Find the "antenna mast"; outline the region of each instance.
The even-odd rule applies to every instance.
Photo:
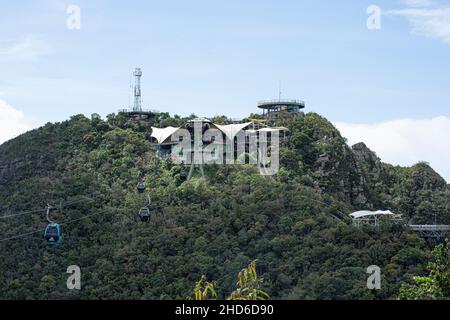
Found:
[[[281,86],[281,81],[279,81],[279,101],[281,101],[281,93],[282,95]]]
[[[142,106],[141,87],[141,80],[142,72],[140,68],[136,68],[133,74],[135,78],[134,95],[134,102],[133,111],[136,112],[142,112]]]

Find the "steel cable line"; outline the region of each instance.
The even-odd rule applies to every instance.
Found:
[[[0,239],[0,242],[17,239],[38,233],[39,232],[43,232],[43,228],[38,230],[32,231],[18,235],[3,239]],[[92,216],[110,211],[112,210],[110,209],[89,214],[79,218],[70,220],[65,222],[60,225],[62,226],[67,225],[74,222],[79,221]],[[17,216],[33,213],[42,212],[46,212],[47,208],[38,210],[31,211],[27,211],[15,214],[8,215],[6,216],[0,217],[0,219],[4,219]],[[305,195],[296,195],[302,198],[307,198],[312,201],[330,207],[330,205],[324,201],[319,200]],[[79,200],[70,201],[63,204],[69,205],[81,202],[87,199],[77,199]],[[338,213],[342,214],[343,217],[345,217],[345,213],[336,208],[334,208]],[[56,206],[52,208],[57,208],[62,209],[64,206]],[[94,196],[97,193],[94,193],[88,196]],[[336,217],[340,220],[342,218]],[[91,197],[89,200],[93,200]]]
[[[323,205],[329,208],[331,208],[332,204],[326,203],[325,200],[321,194],[321,198],[324,200],[319,200],[314,198],[311,196],[307,195],[297,194],[296,196],[300,198],[307,199],[312,201]],[[331,215],[341,220],[346,218],[347,214],[336,208],[334,208],[336,212],[337,212],[343,216],[341,217],[337,217],[333,215]],[[310,187],[306,186],[303,186],[306,188],[316,193],[316,190]]]
[[[328,207],[331,207],[331,205],[323,201],[311,198],[311,197],[301,195],[297,195],[301,198],[309,198],[307,199],[317,203],[324,205]],[[336,211],[336,212],[340,213],[343,217],[342,218],[336,217],[340,220],[346,216],[346,214],[339,210],[340,209],[334,208]]]
[[[41,230],[37,230],[25,233],[15,236],[3,239],[0,240],[0,242],[3,242],[17,239],[29,236],[35,234],[39,233],[40,232],[44,232],[44,229],[39,229]]]
[[[45,230],[41,228],[41,229],[24,233],[18,235],[3,239],[0,239],[0,242],[5,242],[5,241],[17,239],[32,235],[43,231]],[[79,221],[84,219],[98,214],[105,213],[112,210],[108,209],[108,210],[104,210],[89,214],[79,218],[74,219],[64,222],[64,223],[60,225],[63,226],[70,224],[74,222]]]
[[[0,219],[6,219],[29,214],[42,212],[46,212],[47,208],[43,208],[45,209],[39,209],[28,211],[26,211],[0,216]],[[67,202],[62,201],[63,205],[67,206],[87,200],[85,199],[77,199],[79,200],[74,200]],[[97,193],[93,193],[89,195],[83,195],[81,196],[89,198],[89,200],[93,200],[91,197],[95,195]],[[64,206],[59,205],[57,206],[53,206],[53,208],[60,209],[64,208],[62,207]]]
[[[0,219],[5,219],[14,217],[19,216],[35,213],[44,212],[48,209],[45,208],[43,209],[39,209],[31,211],[26,211],[14,214],[12,214],[0,216]]]

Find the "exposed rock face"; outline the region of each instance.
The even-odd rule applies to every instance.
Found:
[[[17,172],[26,165],[27,161],[26,157],[25,159],[16,159],[12,161],[3,163],[0,164],[0,183],[4,182],[9,179],[14,177]]]
[[[423,191],[445,191],[449,189],[446,182],[427,163],[421,163],[409,168],[403,168],[382,163],[378,156],[363,143],[358,143],[350,147],[331,122],[315,113],[300,116],[278,121],[277,125],[290,127],[291,134],[280,154],[281,165],[307,184],[316,187],[318,191],[335,197],[355,209],[390,209],[413,216],[417,213],[413,200]],[[11,181],[19,181],[32,177],[47,177],[53,172],[71,172],[86,161],[90,160],[98,171],[109,172],[119,163],[126,167],[125,159],[129,159],[130,154],[141,157],[147,149],[135,132],[140,128],[134,128],[127,131],[110,126],[98,119],[90,120],[75,115],[71,120],[60,124],[49,124],[33,132],[29,132],[0,146],[0,190]],[[86,153],[85,158],[68,166],[69,160],[79,153]],[[102,149],[102,145],[107,146],[106,151]],[[105,154],[110,154],[110,159],[106,158]]]
[[[364,172],[365,171],[373,179],[379,179],[382,172],[382,163],[376,154],[376,153],[371,150],[362,142],[352,145],[352,149],[356,158],[358,167]]]
[[[413,182],[413,187],[415,191],[420,190],[429,190],[433,191],[440,190],[445,190],[447,187],[447,182],[433,169],[425,162],[421,162],[411,167],[411,172],[410,176]]]
[[[301,130],[307,132],[311,138],[314,152],[309,153],[314,159],[312,166],[313,176],[317,178],[322,189],[326,192],[335,194],[342,200],[353,206],[360,208],[372,208],[369,199],[366,175],[366,170],[362,170],[358,162],[358,158],[335,127],[326,119],[315,114],[308,114],[304,120],[308,122]],[[301,154],[304,151],[300,149]]]
[[[45,155],[41,155],[34,157],[26,155],[26,156],[9,161],[5,161],[0,163],[0,184],[5,183],[9,180],[14,179],[18,179],[22,178],[36,170],[40,170],[44,167],[43,163],[45,162]]]

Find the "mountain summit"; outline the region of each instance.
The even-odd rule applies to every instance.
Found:
[[[345,139],[329,121],[314,112],[299,117],[280,119],[277,125],[290,129],[288,140],[280,144],[280,171],[273,177],[261,177],[255,165],[205,165],[205,180],[196,174],[187,182],[182,176],[183,167],[168,160],[158,160],[150,142],[151,128],[148,123],[128,121],[123,115],[109,115],[106,120],[78,115],[65,122],[50,124],[24,134],[0,146],[0,228],[1,234],[0,299],[178,299],[187,297],[201,274],[217,280],[223,297],[234,288],[234,275],[251,261],[257,259],[259,271],[265,280],[265,290],[274,298],[297,299],[379,299],[396,298],[401,281],[409,281],[410,276],[424,271],[430,251],[425,240],[401,225],[367,226],[355,227],[348,214],[358,210],[388,210],[403,215],[405,224],[449,223],[450,219],[450,187],[426,162],[407,168],[385,164],[363,142],[349,147]],[[51,248],[44,246],[41,231],[46,223],[45,210],[47,203],[58,207],[50,216],[62,226],[63,239],[59,246]],[[377,264],[383,271],[383,287],[378,292],[366,289],[366,268]],[[71,291],[66,288],[66,268],[77,264],[83,272],[83,290]],[[190,119],[158,113],[152,123],[154,127],[180,126]],[[140,221],[137,214],[142,206],[149,206],[151,217],[147,223]],[[139,181],[143,181],[151,201],[135,190]]]

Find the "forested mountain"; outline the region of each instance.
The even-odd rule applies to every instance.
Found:
[[[127,121],[123,115],[109,115],[105,121],[78,115],[63,123],[49,124],[24,134],[0,146],[0,299],[181,299],[187,297],[202,274],[217,281],[220,298],[234,290],[236,273],[257,258],[259,274],[264,278],[264,290],[274,299],[388,299],[397,297],[401,283],[410,281],[412,275],[424,274],[432,250],[424,240],[400,225],[356,228],[347,215],[356,210],[381,209],[403,214],[406,223],[432,223],[436,214],[438,223],[450,224],[450,187],[429,165],[423,163],[407,168],[382,163],[375,153],[361,143],[351,147],[330,122],[314,112],[301,117],[282,120],[278,123],[291,129],[289,140],[280,146],[280,172],[274,177],[261,176],[255,165],[209,166],[205,168],[206,180],[196,176],[187,182],[180,178],[181,167],[168,161],[156,161],[155,152],[149,144],[151,129],[147,124]],[[50,216],[62,225],[63,241],[58,247],[45,247],[41,230],[46,226],[45,211],[25,213],[45,208],[48,203],[62,206]],[[147,201],[136,190],[136,184],[143,178],[152,199],[152,217],[146,224],[138,219],[137,212]],[[371,291],[366,288],[366,268],[377,264],[382,270],[382,290]],[[82,289],[70,291],[66,287],[66,268],[76,264],[82,269]],[[182,125],[186,119],[160,113],[153,126]]]

